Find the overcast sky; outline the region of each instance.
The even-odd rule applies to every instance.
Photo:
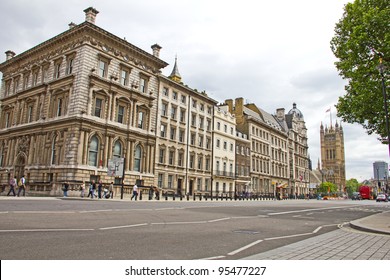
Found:
[[[277,1],[255,0],[225,1],[213,0],[88,0],[71,0],[63,1],[41,0],[1,0],[0,5],[0,16],[2,23],[0,34],[0,63],[5,60],[5,51],[12,50],[18,54],[67,30],[69,22],[82,23],[85,19],[84,9],[92,6],[100,12],[97,16],[96,24],[111,33],[149,52],[152,44],[157,43],[163,47],[159,57],[170,64],[162,73],[169,76],[177,54],[179,69],[183,82],[192,88],[207,92],[209,96],[220,102],[230,98],[242,97],[270,113],[274,114],[278,108],[285,108],[287,113],[291,108],[294,101],[302,112],[308,129],[309,151],[315,169],[320,158],[320,139],[319,130],[321,123],[330,126],[330,114],[325,112],[331,107],[333,125],[337,118],[335,106],[339,96],[344,95],[344,82],[339,76],[334,64],[336,59],[330,49],[330,41],[334,33],[335,23],[342,17],[344,4],[351,1],[341,0],[281,0]],[[378,135],[368,135],[360,126],[343,123],[345,138],[346,179],[355,178],[359,181],[373,177],[373,161],[389,161],[388,148],[377,141]]]

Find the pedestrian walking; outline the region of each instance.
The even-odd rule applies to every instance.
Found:
[[[110,198],[113,199],[113,182],[111,182],[109,186],[109,190]]]
[[[63,190],[64,197],[65,197],[69,196],[67,194],[69,187],[69,183],[66,181],[63,186],[62,190]]]
[[[18,183],[18,188],[19,188],[17,196],[19,197],[21,192],[23,191],[23,196],[25,196],[25,179],[23,174]]]
[[[103,187],[102,182],[103,181],[99,180],[98,185],[98,199],[101,199],[102,197],[102,193]]]
[[[93,199],[95,195],[96,184],[94,180],[92,180],[91,185],[90,183],[88,198],[90,195],[92,200]]]
[[[84,198],[85,194],[85,183],[83,182],[80,187],[81,195],[80,193],[81,198]]]
[[[138,187],[136,183],[133,187],[133,194],[131,198],[131,201],[134,197],[136,202],[137,199],[138,193]]]
[[[15,196],[16,196],[15,192],[15,188],[17,184],[17,181],[16,176],[13,178],[11,178],[9,183],[10,189],[7,195],[8,197],[12,191],[14,197]]]

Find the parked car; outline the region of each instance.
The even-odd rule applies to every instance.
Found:
[[[352,195],[351,199],[354,200],[361,200],[361,196],[359,192],[354,192]]]
[[[376,202],[385,201],[383,202],[388,202],[388,199],[386,195],[384,194],[378,194],[376,198]]]

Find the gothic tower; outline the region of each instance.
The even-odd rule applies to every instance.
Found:
[[[331,123],[330,128],[326,127],[325,128],[321,122],[320,130],[321,152],[321,164],[323,177],[323,181],[334,183],[338,187],[339,191],[345,191],[346,182],[345,169],[344,137],[343,132],[342,126],[336,123],[334,128]]]

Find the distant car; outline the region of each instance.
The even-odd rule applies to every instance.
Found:
[[[351,199],[354,200],[361,200],[361,196],[360,193],[356,192],[355,191],[352,195]]]
[[[386,195],[384,194],[378,194],[376,200],[376,202],[382,202],[380,201],[387,202],[388,202],[388,199]]]

